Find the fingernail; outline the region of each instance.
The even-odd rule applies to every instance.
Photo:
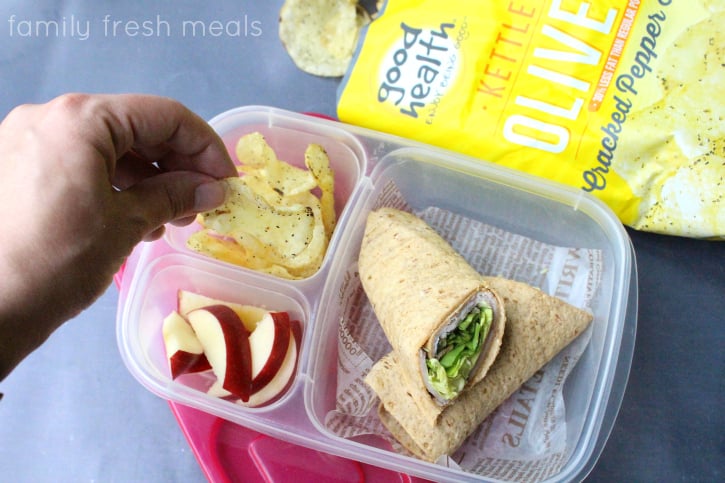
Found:
[[[225,201],[226,191],[223,183],[219,182],[208,182],[198,186],[195,191],[195,197],[194,210],[198,212],[207,211],[217,207]]]

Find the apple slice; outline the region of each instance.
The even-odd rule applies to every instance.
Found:
[[[248,401],[250,396],[252,383],[252,359],[249,339],[250,333],[245,326],[235,311],[226,305],[218,304],[192,310],[188,313],[187,317],[199,341],[215,375],[221,383],[222,387],[244,401]]]
[[[207,394],[214,397],[227,400],[234,402],[240,399],[236,396],[222,387],[222,383],[218,380],[216,380],[207,388]]]
[[[246,327],[249,332],[254,331],[258,323],[269,311],[259,307],[224,301],[193,292],[181,289],[177,294],[178,311],[184,318],[193,310],[215,305],[226,305],[235,311]]]
[[[289,346],[289,340],[291,336],[291,329],[289,315],[285,312],[273,312],[267,314],[250,336],[250,345],[252,352],[252,394],[260,390],[272,380],[279,370],[286,356]]]
[[[164,319],[162,327],[162,334],[171,373],[172,379],[176,379],[180,375],[187,373],[199,372],[212,369],[203,351],[203,348],[192,328],[186,320],[177,312],[173,311]]]
[[[249,400],[243,405],[253,407],[260,406],[270,402],[282,394],[287,388],[293,377],[296,366],[297,356],[297,345],[294,337],[290,337],[287,351],[279,369],[270,382],[259,390],[251,395]]]

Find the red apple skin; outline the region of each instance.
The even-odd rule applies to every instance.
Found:
[[[179,350],[169,357],[169,363],[172,379],[175,379],[181,375],[206,371],[211,369],[211,365],[209,364],[208,360],[204,354],[193,353]]]
[[[294,375],[296,374],[299,361],[299,354],[302,337],[302,327],[299,320],[292,320],[290,323],[291,333],[295,340],[296,344],[296,351],[297,351],[294,368],[292,372],[292,377],[290,377],[286,384],[275,397],[271,398],[266,404],[270,404],[277,400],[289,390],[294,381]]]
[[[279,399],[283,395],[293,379],[296,370],[298,358],[298,354],[296,342],[294,338],[290,336],[288,347],[285,353],[285,358],[279,370],[271,381],[251,396],[248,402],[241,402],[241,404],[250,407],[257,407],[268,404]]]
[[[249,400],[252,385],[251,362],[251,350],[249,342],[249,332],[236,312],[226,305],[218,304],[190,311],[188,317],[192,325],[196,328],[195,321],[204,317],[211,317],[219,326],[223,335],[223,349],[226,353],[225,358],[226,363],[222,387],[245,402]],[[209,348],[205,347],[208,359],[213,359],[209,353]]]
[[[271,404],[278,400],[289,390],[293,383],[299,361],[299,353],[302,337],[302,327],[300,321],[296,320],[291,320],[290,322],[291,334],[295,344],[290,343],[288,350],[294,350],[294,365],[290,374],[290,376],[285,383],[275,394],[269,395],[263,398],[260,398],[260,394],[256,393],[252,395],[249,406],[254,407]]]
[[[274,323],[274,340],[269,357],[260,371],[254,378],[252,382],[252,394],[256,393],[270,382],[278,372],[286,356],[291,335],[291,328],[289,315],[285,312],[271,312],[270,314]]]
[[[211,369],[211,367],[193,330],[189,324],[179,313],[174,311],[164,319],[162,331],[164,344],[166,351],[172,378],[175,379],[181,375],[188,373],[200,372]]]
[[[298,320],[291,320],[290,324],[293,336],[294,336],[297,344],[297,348],[301,346],[302,336],[302,326],[300,321]]]
[[[294,380],[294,374],[296,374],[299,361],[299,354],[301,345],[302,337],[302,326],[300,320],[292,320],[290,323],[291,333],[295,340],[296,344],[297,353],[297,357],[295,361],[295,365],[292,373],[293,375],[289,380],[285,386],[276,397],[269,401],[270,403],[279,398],[283,394],[291,387]]]
[[[300,320],[292,320],[290,323],[291,333],[294,338],[296,343],[297,353],[297,357],[295,361],[295,365],[294,369],[292,373],[293,375],[280,393],[280,395],[285,393],[291,386],[294,379],[294,374],[296,374],[299,361],[299,354],[301,346],[302,336],[302,326]]]

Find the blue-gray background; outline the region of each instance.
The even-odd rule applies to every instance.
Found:
[[[252,0],[203,2],[183,0],[148,2],[2,0],[0,7],[0,117],[17,104],[43,102],[65,92],[144,92],[176,97],[206,119],[232,107],[258,103],[293,110],[335,115],[335,96],[339,80],[318,78],[300,72],[288,58],[277,36],[277,19],[282,0],[264,2]],[[631,232],[639,266],[640,303],[638,329],[631,375],[618,420],[590,481],[722,481],[725,458],[723,403],[725,326],[725,251],[724,244]],[[166,403],[139,385],[123,366],[115,342],[116,291],[112,286],[93,306],[60,329],[0,385],[5,397],[0,403],[0,480],[11,482],[146,481],[204,481],[204,476]],[[216,20],[233,29],[222,33],[181,31],[184,20],[210,23]],[[67,30],[47,34],[41,21],[56,21]],[[22,220],[6,220],[5,229],[22,230]],[[133,31],[134,22],[146,22],[150,29]],[[247,33],[232,28],[247,23]],[[40,31],[27,29],[40,25]]]

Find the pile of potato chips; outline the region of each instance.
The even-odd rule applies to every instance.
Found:
[[[240,138],[236,147],[236,155],[242,164],[238,169],[243,176],[225,179],[228,191],[225,203],[217,209],[199,215],[197,221],[204,227],[187,239],[187,246],[193,250],[216,259],[287,279],[302,279],[313,275],[320,267],[336,222],[334,194],[334,175],[324,148],[316,144],[310,144],[305,151],[305,170],[279,159],[260,133],[251,133]],[[312,192],[319,188],[319,197]]]

